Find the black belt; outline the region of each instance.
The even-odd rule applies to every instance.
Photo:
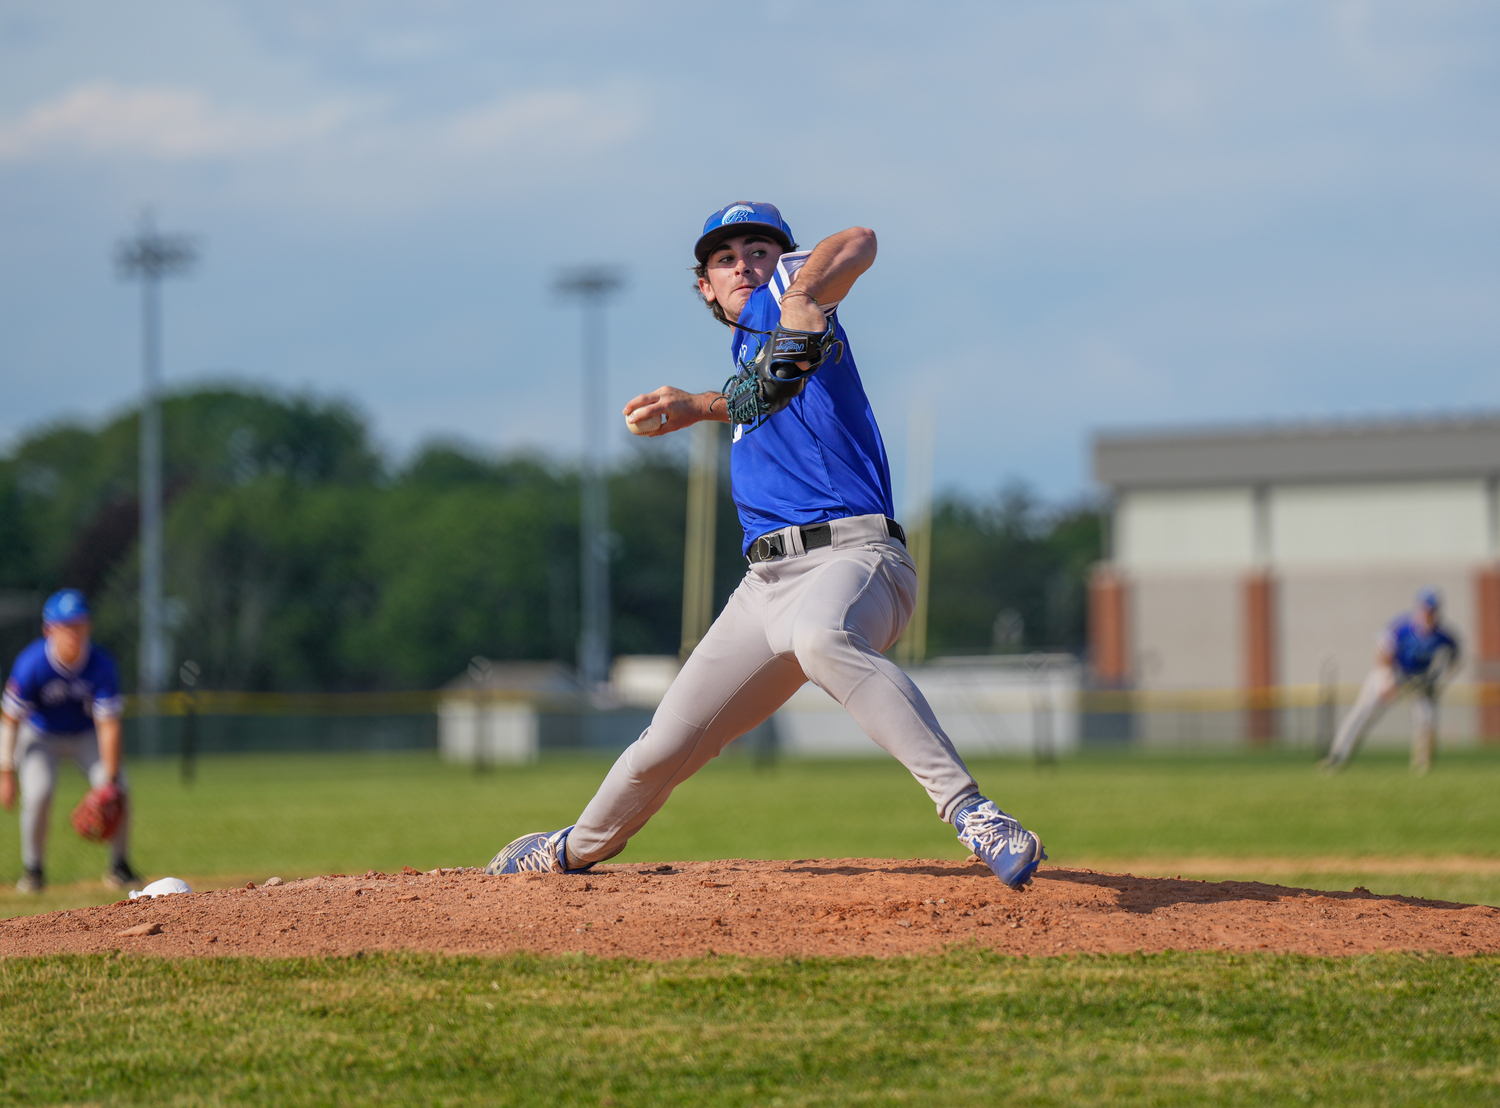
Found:
[[[780,532],[759,537],[751,546],[746,558],[752,563],[764,561],[787,555],[785,536]],[[825,523],[799,528],[804,551],[831,546],[833,541],[831,524]],[[896,521],[887,517],[885,521],[888,535],[906,544],[906,537],[903,529]]]

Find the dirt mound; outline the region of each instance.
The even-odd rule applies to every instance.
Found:
[[[0,921],[0,952],[15,955],[121,950],[177,957],[231,954],[259,956],[340,955],[379,949],[472,953],[581,951],[597,955],[663,959],[716,952],[749,955],[898,955],[970,942],[1013,954],[1187,950],[1284,951],[1315,955],[1355,954],[1383,950],[1418,950],[1460,954],[1500,951],[1500,909],[1354,892],[1318,892],[1250,882],[1203,882],[1044,867],[1028,891],[1011,892],[978,863],[853,859],[768,862],[738,860],[657,865],[605,865],[586,875],[528,875],[494,878],[472,869],[312,878],[279,885],[178,895]]]

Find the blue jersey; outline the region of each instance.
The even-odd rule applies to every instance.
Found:
[[[894,513],[888,461],[881,436],[860,379],[849,344],[832,304],[823,306],[844,345],[841,361],[827,361],[808,378],[802,393],[750,434],[737,424],[731,454],[731,486],[744,534],[745,553],[759,536],[792,525],[803,526],[851,516]],[[771,281],[753,292],[739,318],[747,327],[770,332],[780,321],[780,297],[808,256],[808,251],[782,255]],[[736,328],[731,342],[731,356],[737,365],[752,359],[767,337]]]
[[[85,655],[72,667],[65,666],[54,654],[45,639],[38,639],[24,649],[16,661],[4,691],[4,711],[15,718],[27,721],[39,731],[49,734],[69,734],[93,729],[96,720],[119,717],[122,705],[117,667],[111,656],[99,646],[90,644]]]
[[[1427,673],[1439,651],[1446,650],[1456,655],[1458,651],[1457,643],[1448,631],[1436,624],[1431,631],[1424,631],[1410,614],[1405,614],[1392,621],[1380,639],[1381,648],[1391,655],[1394,666],[1407,676],[1419,676]]]

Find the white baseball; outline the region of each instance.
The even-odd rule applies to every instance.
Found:
[[[634,435],[647,435],[659,429],[666,421],[666,414],[661,412],[659,420],[653,417],[648,416],[633,422],[630,416],[626,417],[627,426]]]

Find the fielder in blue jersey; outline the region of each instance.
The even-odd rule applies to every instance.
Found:
[[[1010,887],[1025,886],[1045,855],[1040,839],[982,795],[921,693],[902,670],[882,655],[899,639],[913,611],[918,580],[893,510],[888,458],[837,310],[877,255],[875,232],[854,226],[800,252],[787,223],[772,204],[738,201],[710,215],[695,246],[697,290],[716,318],[732,329],[730,356],[735,375],[723,391],[692,393],[666,386],[636,397],[624,407],[627,420],[663,435],[709,419],[734,423],[730,474],[749,564],[745,577],[667,692],[649,727],[619,758],[575,824],[558,832],[526,834],[498,852],[487,872],[580,872],[619,853],[672,792],[734,739],[763,722],[808,680],[845,706],[869,736],[908,768],[964,843]]]
[[[73,760],[95,788],[111,782],[125,789],[120,719],[122,703],[117,666],[107,651],[92,642],[90,610],[82,593],[69,589],[53,594],[43,608],[43,637],[28,645],[17,658],[4,691],[0,722],[0,803],[9,811],[16,801],[18,769],[21,800],[21,849],[24,872],[16,887],[22,892],[39,892],[44,886],[44,860],[49,817],[59,760]],[[110,839],[111,859],[103,880],[120,889],[139,879],[128,863],[128,814]]]
[[[1323,766],[1333,771],[1343,767],[1353,755],[1363,738],[1398,696],[1407,691],[1413,695],[1414,732],[1410,766],[1415,773],[1424,774],[1430,769],[1434,749],[1437,721],[1437,700],[1441,680],[1456,669],[1460,653],[1457,639],[1441,622],[1441,598],[1435,590],[1425,589],[1417,595],[1414,611],[1395,617],[1377,640],[1376,664],[1367,677],[1356,700],[1342,724]]]

